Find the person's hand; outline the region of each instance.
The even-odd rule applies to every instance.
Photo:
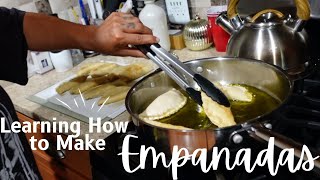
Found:
[[[95,31],[94,42],[95,51],[98,51],[102,53],[106,53],[111,55],[130,56],[140,57],[144,57],[143,53],[138,50],[133,48],[128,47],[132,45],[151,44],[156,43],[160,40],[152,35],[152,31],[141,23],[139,19],[130,14],[115,12],[110,15]]]

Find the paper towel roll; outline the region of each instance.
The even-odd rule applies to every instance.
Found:
[[[69,50],[63,50],[65,51],[55,52],[50,52],[51,62],[52,60],[53,65],[57,72],[64,72],[72,68],[73,66],[72,58],[71,54]]]

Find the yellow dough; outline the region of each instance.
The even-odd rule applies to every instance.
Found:
[[[123,76],[126,76],[133,79],[136,79],[146,74],[151,71],[151,67],[150,69],[149,66],[145,66],[140,64],[132,64],[134,65],[130,65],[127,70]]]
[[[84,82],[79,85],[74,87],[70,89],[70,93],[73,94],[80,94],[79,90],[83,93],[88,90],[101,84],[114,81],[117,77],[113,75],[109,75],[107,76],[103,76],[103,77],[87,79],[88,80]]]
[[[86,100],[96,98],[102,96],[106,93],[105,92],[110,90],[116,87],[117,86],[126,86],[127,84],[127,83],[120,79],[118,79],[114,81],[109,83],[99,85],[95,87],[93,87],[87,90],[83,95]]]
[[[134,64],[130,65],[124,66],[119,66],[113,69],[113,70],[109,73],[114,74],[120,77],[126,78],[130,80],[133,80],[138,78],[144,75],[152,70],[153,69],[149,66],[144,66],[141,64]]]
[[[202,106],[204,110],[204,111],[212,123],[219,127],[220,128],[234,125],[236,124],[232,113],[230,107],[229,108],[219,104],[218,103],[214,101],[203,92],[201,92],[201,97],[203,102]]]
[[[110,83],[113,85],[118,86],[126,86],[127,84],[127,82],[126,82],[121,79],[118,79]]]
[[[96,69],[105,64],[104,62],[99,62],[97,63],[90,63],[83,65],[77,73],[78,76],[82,76],[86,75],[86,76],[90,74],[90,72]]]
[[[249,92],[248,89],[240,85],[234,85],[230,84],[222,85],[219,83],[214,83],[215,86],[219,89],[226,95],[229,100],[237,101],[250,102],[252,101],[253,97],[252,93]]]
[[[119,65],[112,63],[107,63],[105,64],[100,67],[96,69],[91,71],[90,74],[92,77],[96,77],[103,76],[109,74],[111,73],[109,72],[113,71],[111,70],[117,67]]]
[[[85,100],[101,97],[98,102],[101,106],[107,98],[109,100],[104,104],[108,104],[122,100],[126,97],[126,95],[129,90],[128,83],[144,75],[152,70],[154,68],[150,64],[144,63],[135,63],[130,65],[122,66],[115,63],[109,62],[96,62],[92,63],[88,63],[81,66],[76,74],[83,79],[81,80],[73,80],[64,83],[59,86],[56,90],[60,95],[68,91],[72,94],[77,95],[81,92]]]
[[[186,104],[187,100],[187,99],[181,92],[174,88],[172,88],[172,89],[165,93],[159,96],[146,108],[144,112],[139,115],[140,118],[144,120],[150,120],[148,121],[156,120],[171,116],[173,114],[177,112]]]
[[[75,77],[75,78],[67,82],[62,83],[61,85],[56,88],[56,92],[61,95],[66,92],[70,90],[72,88],[79,85],[80,83],[84,82],[87,78],[87,76],[78,76],[80,77]]]
[[[121,94],[123,92],[129,92],[127,91],[131,88],[127,86],[118,86],[120,87],[116,87],[112,89],[107,90],[103,93],[102,98],[98,101],[98,105],[102,105],[107,99],[107,103],[109,99],[113,96],[118,95],[116,94]]]
[[[98,86],[91,89],[85,92],[84,92],[83,96],[85,100],[96,98],[102,96],[103,93],[107,90],[115,88],[117,86],[115,86],[111,84],[104,84],[99,86]]]
[[[110,98],[106,101],[105,105],[120,101],[126,98],[126,96],[127,94],[129,90],[130,89],[126,90],[115,95],[108,97]],[[105,102],[105,99],[104,100]]]

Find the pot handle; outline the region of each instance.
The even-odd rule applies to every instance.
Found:
[[[298,158],[300,158],[302,150],[303,145],[295,141],[280,134],[275,132],[268,129],[263,126],[256,124],[258,125],[253,125],[251,128],[251,134],[254,138],[258,138],[268,142],[270,137],[274,137],[274,142],[276,146],[282,149],[287,149],[291,148],[294,149],[294,155]],[[314,162],[315,168],[316,166],[319,170],[320,168],[320,160],[318,159],[317,158]],[[314,154],[320,155],[320,153],[312,150],[309,150]],[[303,157],[304,160],[307,160],[306,157]]]
[[[258,18],[262,15],[266,13],[272,13],[279,17],[279,18],[283,18],[284,16],[285,15],[281,12],[277,10],[273,9],[265,9],[267,10],[263,10],[259,12],[252,17],[250,21],[253,23],[255,22],[257,18]]]
[[[294,0],[297,8],[297,17],[302,20],[308,20],[310,17],[310,5],[308,0]],[[238,15],[237,10],[237,6],[240,0],[230,0],[228,5],[227,14],[229,19],[231,19]]]

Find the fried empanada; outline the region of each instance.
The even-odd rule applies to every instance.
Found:
[[[137,65],[141,67],[142,67],[142,75],[140,76],[142,76],[148,73],[153,70],[153,66],[151,64],[141,63],[135,63],[132,65]]]
[[[111,84],[115,86],[126,86],[127,84],[127,82],[120,78],[121,79],[118,79],[110,83]]]
[[[109,104],[120,101],[126,98],[127,92],[128,94],[129,89],[127,90],[126,90],[115,95],[111,96],[110,97],[105,104],[105,105],[108,104]]]
[[[94,81],[90,79],[90,80],[87,81],[79,84],[79,85],[74,87],[70,89],[70,93],[73,94],[80,94],[80,92],[83,93],[87,90],[94,87],[100,85]]]
[[[229,100],[238,101],[246,102],[250,102],[253,100],[253,96],[252,93],[249,92],[248,89],[240,85],[235,85],[229,84],[223,85],[219,83],[214,83],[214,85],[224,93]]]
[[[148,121],[158,120],[163,118],[168,117],[179,111],[186,103],[187,99],[181,92],[174,88],[171,89],[171,90],[157,97],[145,110],[145,111],[140,114],[139,117],[144,120],[150,120]]]
[[[110,83],[104,84],[101,85],[90,89],[84,93],[84,98],[87,99],[91,99],[99,97],[103,95],[106,91],[116,87],[117,86],[125,86],[128,84],[120,79],[119,79],[117,80],[116,80]]]
[[[70,90],[72,88],[79,85],[80,83],[84,82],[87,78],[87,76],[80,76],[76,77],[67,82],[62,83],[61,85],[56,88],[56,92],[61,95],[66,92]]]
[[[92,78],[93,80],[99,84],[103,84],[105,83],[112,82],[118,79],[118,76],[111,74],[108,75],[99,77]]]
[[[204,110],[204,111],[212,123],[221,128],[229,126],[232,126],[236,124],[230,107],[226,107],[222,105],[221,105],[214,101],[203,92],[201,92],[201,97],[203,102],[202,106]]]
[[[118,65],[113,63],[107,63],[105,64],[100,67],[96,69],[91,71],[90,74],[93,77],[98,77],[106,75],[111,74],[110,71],[111,73],[112,69],[116,68]]]
[[[105,91],[102,97],[98,102],[98,105],[102,105],[106,100],[111,98],[111,97],[121,93],[124,92],[128,91],[131,88],[127,86],[118,86],[120,87],[116,87],[110,90]]]
[[[117,77],[113,75],[107,75],[109,76],[104,76],[96,78],[91,78],[84,82],[79,84],[79,85],[74,87],[70,89],[70,93],[73,94],[80,94],[80,92],[83,93],[88,90],[102,84],[109,82],[111,82],[117,79]]]
[[[102,96],[104,92],[110,89],[114,89],[116,86],[113,85],[108,83],[109,84],[104,84],[93,88],[87,91],[83,94],[83,96],[86,100],[96,98]]]
[[[122,71],[127,67],[125,66],[120,65],[116,67],[110,71],[110,74],[120,75]]]
[[[120,66],[112,70],[110,73],[117,75],[121,78],[128,79],[128,81],[130,81],[138,78],[144,75],[150,71],[152,69],[148,66],[145,67],[141,64],[131,64],[133,65],[121,66]]]
[[[98,62],[96,63],[89,63],[80,68],[80,69],[77,73],[78,76],[84,76],[84,75],[88,76],[90,73],[92,71],[98,68],[104,64],[106,63],[102,62]]]

